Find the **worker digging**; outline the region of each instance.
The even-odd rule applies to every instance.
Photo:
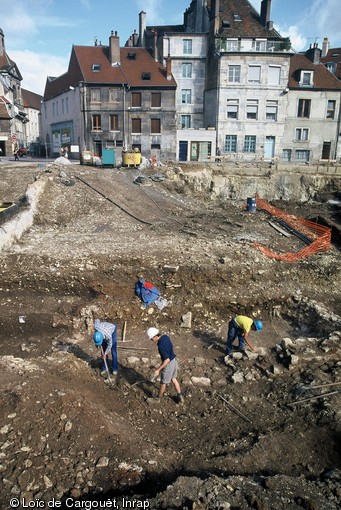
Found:
[[[158,329],[154,327],[150,327],[147,331],[148,338],[157,344],[158,349],[161,359],[161,365],[155,371],[154,378],[158,378],[161,373],[161,380],[158,397],[147,399],[148,403],[159,403],[168,385],[172,382],[177,392],[177,402],[182,403],[184,401],[180,385],[177,379],[177,374],[179,366],[177,360],[170,337],[167,335],[161,335]]]
[[[233,358],[233,343],[236,338],[238,338],[239,344],[239,352],[241,352],[243,358],[248,358],[247,354],[245,350],[245,343],[250,347],[251,351],[254,351],[254,347],[249,339],[249,334],[251,330],[257,331],[261,331],[263,328],[263,323],[259,320],[254,320],[251,318],[242,315],[238,315],[230,320],[228,327],[227,339],[226,344],[226,354],[229,358]]]
[[[116,325],[108,322],[101,322],[98,318],[94,322],[94,329],[95,327],[94,340],[96,345],[96,341],[95,336],[100,337],[95,333],[99,333],[103,336],[102,347],[102,358],[103,362],[102,364],[101,375],[107,375],[107,358],[110,352],[112,357],[112,374],[117,376],[118,370],[117,341],[117,329]]]

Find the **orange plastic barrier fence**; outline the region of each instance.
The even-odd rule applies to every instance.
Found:
[[[322,251],[326,251],[330,248],[331,242],[331,229],[305,219],[296,217],[281,210],[273,206],[266,201],[258,196],[256,196],[256,205],[257,209],[261,209],[267,211],[272,215],[285,221],[288,225],[313,241],[311,243],[301,250],[295,253],[285,253],[281,254],[274,252],[260,243],[256,242],[255,241],[254,246],[265,255],[273,259],[289,262],[294,262]]]

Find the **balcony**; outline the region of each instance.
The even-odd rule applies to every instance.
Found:
[[[250,52],[261,53],[288,52],[292,51],[291,46],[290,39],[270,40],[241,39],[218,38],[216,41],[216,51],[220,53],[231,52],[249,53]]]

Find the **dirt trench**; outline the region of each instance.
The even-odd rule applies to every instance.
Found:
[[[65,505],[68,497],[74,502],[117,500],[117,505],[124,507],[123,497],[150,504],[149,508],[316,508],[337,509],[340,502],[340,393],[340,306],[339,293],[340,259],[337,247],[296,264],[279,263],[266,258],[254,249],[252,242],[260,239],[278,250],[299,250],[301,240],[282,238],[268,225],[265,213],[248,214],[243,203],[224,203],[194,192],[165,175],[165,181],[148,181],[149,186],[136,186],[134,172],[76,167],[61,170],[52,166],[44,170],[27,168],[18,182],[12,171],[2,171],[2,186],[13,202],[23,195],[27,186],[37,178],[47,180],[32,227],[15,243],[1,253],[0,376],[4,390],[1,405],[2,421],[1,498],[4,509],[13,495],[23,501],[59,499]],[[148,404],[147,398],[157,393],[157,385],[148,381],[159,356],[146,339],[145,330],[153,324],[171,335],[180,364],[180,379],[186,403],[179,407],[170,388],[160,406]],[[248,359],[227,363],[224,356],[227,322],[236,312],[263,319],[264,331],[252,337],[256,350]],[[119,375],[108,384],[99,374],[100,360],[92,342],[90,325],[94,317],[117,322],[119,335]],[[154,305],[145,308],[133,291],[138,276],[149,279],[169,303],[162,311]],[[323,203],[307,205],[287,204],[288,209],[310,215],[318,211],[326,216],[329,208]],[[192,312],[191,327],[183,327],[182,315]],[[125,341],[121,341],[124,323],[127,327]],[[321,399],[320,392],[332,394]],[[300,405],[297,400],[311,398]]]

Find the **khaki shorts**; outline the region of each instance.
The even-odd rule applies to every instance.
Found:
[[[161,383],[165,384],[169,384],[170,383],[172,379],[177,377],[178,365],[178,364],[176,356],[173,360],[168,363],[166,367],[162,370],[161,375]]]

